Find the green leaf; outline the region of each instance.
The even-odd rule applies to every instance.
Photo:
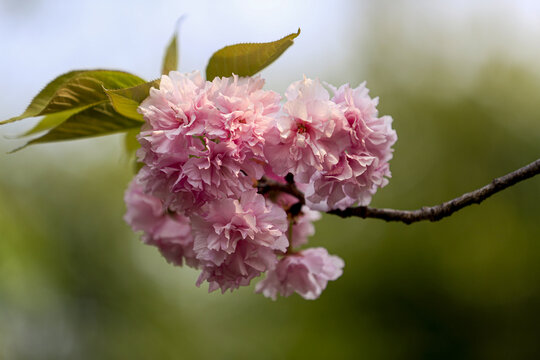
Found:
[[[119,114],[132,119],[140,121],[144,121],[143,116],[136,111],[141,102],[148,97],[150,89],[153,87],[159,87],[160,80],[156,80],[149,82],[132,87],[123,89],[113,90],[104,89],[109,98],[114,108]]]
[[[178,66],[178,60],[177,37],[177,32],[175,32],[166,50],[165,55],[163,59],[162,69],[161,73],[167,75],[171,71],[177,70]]]
[[[115,112],[111,104],[105,103],[93,107],[73,115],[60,125],[45,135],[37,139],[31,141],[30,144],[68,140],[87,137],[91,137],[120,132],[133,128],[137,128],[141,126],[140,122],[120,115]]]
[[[103,89],[103,86],[112,89],[116,89],[135,86],[145,82],[144,80],[134,75],[125,72],[109,70],[91,70],[87,71],[74,71],[63,75],[55,79],[50,83],[33,99],[31,103],[22,115],[0,122],[0,125],[23,119],[28,117],[32,117],[56,113],[68,110],[76,110],[80,111],[103,102],[109,101],[107,96]]]
[[[292,33],[277,41],[265,43],[249,43],[227,46],[214,53],[210,59],[206,69],[206,76],[207,80],[211,81],[216,77],[226,77],[230,76],[234,73],[240,76],[250,76],[255,74],[263,69],[274,61],[289,47],[293,44],[293,40],[301,33],[299,28],[297,33]]]
[[[123,116],[116,113],[110,103],[103,103],[74,114],[62,123],[44,135],[32,140],[22,147],[11,152],[20,150],[25,147],[32,144],[44,143],[84,138],[104,135],[121,132],[142,126],[140,122]]]
[[[59,125],[66,120],[72,115],[81,111],[79,108],[74,110],[69,110],[57,113],[51,114],[45,116],[31,129],[17,137],[23,137],[31,135],[51,129]]]
[[[38,115],[47,105],[55,94],[58,89],[70,79],[84,71],[71,71],[71,72],[61,75],[56,78],[48,84],[36,95],[27,108],[21,115],[0,122],[0,125],[5,124],[19,120],[29,117],[39,116]]]

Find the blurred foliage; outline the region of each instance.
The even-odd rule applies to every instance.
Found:
[[[223,295],[195,287],[196,272],[169,266],[154,248],[143,245],[123,222],[123,192],[131,176],[131,166],[120,159],[122,140],[116,137],[38,146],[0,160],[0,355],[8,359],[170,359],[299,359],[357,358],[374,359],[531,359],[540,352],[540,203],[540,178],[529,180],[492,197],[481,205],[468,208],[439,223],[389,224],[377,220],[341,219],[327,215],[317,225],[317,233],[310,245],[323,245],[346,261],[345,273],[314,302],[294,296],[273,302],[253,293],[253,286]],[[439,203],[480,186],[539,157],[540,151],[540,80],[527,69],[502,60],[488,61],[474,77],[456,75],[439,59],[409,55],[424,65],[408,70],[405,54],[393,52],[387,41],[385,49],[371,47],[369,71],[349,74],[353,85],[367,78],[372,95],[381,96],[380,113],[393,115],[399,138],[391,165],[393,177],[389,185],[375,196],[372,206],[410,208]],[[69,155],[47,152],[52,146]]]

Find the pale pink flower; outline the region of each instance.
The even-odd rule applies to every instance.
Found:
[[[173,178],[174,182],[169,184],[168,188],[171,194],[171,204],[174,209],[189,210],[196,209],[211,200],[229,197],[239,197],[243,192],[253,189],[254,180],[262,176],[263,167],[251,161],[244,162],[236,161],[234,154],[235,148],[234,144],[224,142],[216,144],[210,141],[207,145],[207,151],[198,157],[190,157],[181,167]],[[186,201],[192,197],[193,201]]]
[[[390,177],[388,163],[384,163],[380,166],[379,159],[373,156],[367,155],[360,155],[345,153],[340,158],[340,162],[329,170],[318,173],[313,176],[305,192],[306,202],[311,208],[323,211],[336,208],[343,209],[357,203],[362,206],[366,206],[370,203],[372,195],[376,192],[379,187],[385,186],[388,182],[386,176]]]
[[[345,117],[349,126],[349,131],[351,138],[351,145],[355,150],[355,154],[364,151],[369,154],[378,158],[380,163],[389,161],[392,157],[393,150],[391,148],[397,140],[397,135],[394,129],[392,129],[392,118],[389,116],[378,117],[378,112],[376,108],[378,104],[378,98],[373,98],[369,97],[369,91],[365,86],[365,82],[353,89],[348,84],[342,85],[339,89],[334,89],[335,93],[332,100],[337,104],[343,108]]]
[[[203,272],[198,282],[199,286],[205,279],[209,282],[211,291],[219,287],[222,291],[231,290],[247,284],[252,278],[273,267],[277,260],[275,252],[285,252],[288,246],[288,241],[286,237],[287,225],[286,213],[278,206],[268,201],[253,189],[242,194],[239,200],[226,198],[211,201],[200,208],[198,212],[191,215],[194,240],[194,250],[197,258],[201,261]]]
[[[137,156],[146,165],[141,177],[145,191],[162,199],[167,207],[175,211],[186,212],[194,211],[208,201],[230,197],[237,198],[246,191],[264,174],[265,160],[262,149],[265,141],[263,135],[274,122],[273,117],[279,109],[280,96],[274,92],[261,90],[264,82],[261,78],[217,78],[212,82],[203,82],[199,73],[185,74],[172,72],[167,76],[162,76],[160,88],[151,90],[149,98],[144,101],[139,108],[146,122],[138,138],[141,146]]]
[[[281,96],[275,92],[262,90],[265,81],[259,76],[255,77],[240,77],[235,74],[231,77],[215,78],[212,82],[208,83],[206,91],[208,101],[215,111],[216,116],[209,121],[206,128],[207,137],[234,143],[237,154],[242,160],[247,156],[264,162],[263,147],[265,143],[264,135],[274,123],[275,116],[280,110],[280,104]]]
[[[340,154],[338,162],[315,173],[310,180],[306,193],[306,202],[311,208],[323,211],[337,208],[342,209],[355,204],[364,206],[368,205],[377,189],[386,185],[391,175],[388,162],[392,157],[392,146],[397,140],[396,132],[391,128],[392,118],[388,116],[378,117],[376,106],[379,100],[370,98],[364,83],[353,90],[348,84],[334,90],[335,94],[333,99],[343,112],[346,122],[345,128],[349,134],[348,145],[344,152]]]
[[[193,267],[197,267],[199,262],[195,257],[193,249],[193,239],[191,235],[191,226],[188,218],[176,213],[169,213],[163,206],[162,201],[155,197],[145,194],[135,178],[130,184],[125,194],[125,202],[127,207],[127,211],[124,217],[125,221],[131,226],[134,231],[143,231],[142,240],[147,244],[157,247],[168,262],[181,266],[184,259],[187,265]]]
[[[267,141],[264,153],[274,172],[278,175],[283,176],[290,172],[294,175],[296,180],[301,183],[307,183],[313,174],[337,163],[340,155],[346,148],[348,144],[347,133],[342,129],[346,124],[343,113],[337,105],[329,99],[329,93],[317,80],[305,79],[290,85],[286,93],[287,101],[283,106],[284,114],[278,118],[274,127],[270,129],[266,135]]]
[[[307,249],[296,253],[287,255],[282,258],[273,270],[268,271],[266,278],[259,282],[256,287],[256,292],[261,293],[266,297],[276,300],[278,294],[286,297],[296,292],[304,298],[310,300],[318,298],[327,285],[327,281],[335,280],[341,276],[344,263],[342,259],[336,256],[329,255],[326,249],[320,247]]]
[[[235,252],[227,256],[223,262],[219,265],[212,263],[206,262],[197,281],[197,286],[200,286],[206,280],[209,284],[209,293],[220,288],[222,293],[239,288],[241,286],[248,286],[253,279],[259,276],[264,272],[276,266],[277,258],[274,250],[256,245],[248,241],[242,240],[237,243]]]
[[[144,117],[148,125],[148,130],[181,130],[177,133],[184,135],[202,135],[205,130],[205,119],[208,115],[204,113],[206,102],[204,89],[205,87],[205,82],[198,71],[190,73],[181,73],[173,71],[166,75],[162,75],[160,83],[159,89],[154,88],[150,89],[149,96],[141,104],[138,110]]]

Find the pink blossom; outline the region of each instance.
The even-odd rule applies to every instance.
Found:
[[[272,268],[277,261],[275,252],[285,252],[288,246],[288,241],[286,237],[287,221],[285,212],[278,206],[268,201],[253,189],[242,194],[239,200],[226,198],[212,201],[204,205],[192,217],[192,222],[194,241],[194,249],[196,256],[201,262],[203,271],[198,282],[199,286],[206,279],[210,284],[210,291],[220,288],[223,292],[249,283],[251,279]]]
[[[365,206],[370,203],[372,195],[376,192],[379,187],[385,186],[389,181],[384,176],[390,176],[389,167],[387,163],[380,165],[379,159],[373,156],[367,155],[347,154],[340,156],[340,162],[329,170],[321,172],[313,176],[305,194],[307,203],[311,208],[323,211],[338,208],[343,209],[357,203],[360,205]]]
[[[296,180],[302,183],[307,183],[313,174],[337,163],[340,155],[346,148],[348,144],[346,132],[342,131],[346,123],[342,112],[334,102],[330,101],[328,92],[317,80],[305,79],[290,85],[286,93],[287,101],[283,106],[284,114],[276,120],[276,125],[267,132],[267,144],[265,148],[265,155],[274,172],[278,175],[283,176],[290,172],[294,175]]]
[[[287,255],[282,258],[274,269],[269,271],[264,279],[257,284],[256,288],[256,292],[261,293],[265,296],[276,300],[278,294],[286,297],[296,292],[304,298],[310,300],[318,298],[327,285],[327,281],[335,280],[341,276],[344,263],[342,259],[336,256],[329,255],[326,249],[320,247],[307,249],[294,254]]]
[[[173,209],[188,211],[195,209],[212,200],[228,197],[237,197],[244,192],[253,188],[254,179],[262,177],[262,167],[256,163],[251,161],[241,162],[236,160],[233,153],[235,149],[233,144],[208,142],[206,151],[200,156],[192,156],[179,167],[172,177],[162,176],[162,171],[152,179],[148,179],[150,184],[154,181],[158,182],[164,177],[169,181],[165,190],[169,192],[168,202]]]
[[[131,226],[134,231],[143,231],[142,240],[147,244],[152,245],[157,247],[168,262],[181,266],[184,259],[187,265],[193,267],[197,267],[199,262],[195,257],[193,249],[193,240],[191,234],[191,228],[189,219],[177,213],[169,213],[164,209],[163,204],[158,198],[145,194],[135,178],[130,184],[125,194],[125,201],[127,209],[124,219]]]
[[[260,276],[264,272],[276,266],[277,260],[275,252],[270,248],[258,246],[248,241],[241,240],[237,243],[235,252],[227,256],[225,260],[219,265],[212,264],[207,262],[205,266],[202,266],[202,271],[197,281],[197,286],[200,286],[206,280],[209,284],[209,293],[220,288],[222,293],[239,288],[241,286],[248,286],[253,278]]]
[[[351,137],[351,144],[356,154],[363,151],[378,158],[380,163],[389,161],[392,157],[393,150],[391,148],[397,140],[397,135],[394,129],[392,129],[392,118],[389,116],[378,117],[378,112],[376,108],[378,104],[378,98],[369,98],[369,91],[365,86],[365,82],[353,89],[348,84],[342,85],[339,89],[334,89],[335,93],[332,100],[342,107],[349,126],[349,133]]]
[[[159,89],[153,88],[150,90],[149,97],[142,102],[138,110],[144,117],[148,125],[148,130],[179,130],[178,133],[184,135],[203,135],[205,126],[204,120],[208,116],[203,112],[206,108],[206,101],[204,89],[206,84],[198,71],[190,73],[181,73],[173,71],[161,77]]]
[[[172,72],[167,76],[162,76],[160,88],[151,90],[149,98],[140,105],[139,110],[144,116],[146,122],[138,138],[142,146],[137,155],[146,166],[141,179],[146,191],[162,199],[167,207],[175,211],[192,211],[211,200],[229,197],[238,197],[250,188],[264,174],[265,160],[263,155],[264,135],[274,123],[274,115],[279,109],[280,96],[274,92],[261,90],[264,82],[261,78],[217,78],[212,82],[203,82],[199,73],[185,74]]]
[[[376,107],[378,99],[371,99],[364,83],[353,90],[348,84],[334,90],[335,94],[332,100],[340,107],[347,122],[345,128],[349,134],[348,145],[344,152],[340,154],[338,162],[315,173],[310,180],[306,194],[306,202],[311,208],[324,211],[337,208],[343,209],[354,204],[368,205],[378,188],[385,186],[388,182],[387,178],[391,176],[388,162],[392,157],[392,146],[397,140],[396,132],[391,128],[392,118],[388,116],[379,117]]]
[[[217,116],[212,118],[207,125],[206,131],[209,138],[217,138],[221,141],[233,142],[238,155],[242,158],[249,156],[264,162],[263,147],[265,143],[264,134],[274,123],[274,117],[280,110],[280,104],[281,96],[275,92],[262,90],[265,81],[259,76],[239,78],[236,74],[231,77],[216,78],[207,85],[206,93],[209,102],[213,107]]]

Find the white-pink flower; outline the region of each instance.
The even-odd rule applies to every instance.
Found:
[[[135,178],[130,184],[125,194],[125,201],[127,209],[124,219],[131,226],[134,231],[143,231],[142,239],[145,243],[157,247],[168,262],[181,266],[184,260],[188,266],[197,267],[199,262],[195,257],[193,249],[193,240],[191,234],[191,227],[189,219],[177,213],[169,213],[163,206],[162,201],[155,197],[144,193],[141,186],[138,183],[138,178]]]
[[[271,268],[275,267],[277,260],[275,251],[269,248],[256,245],[248,241],[238,241],[235,252],[227,256],[225,260],[219,265],[207,262],[206,265],[201,267],[201,273],[197,281],[197,287],[206,281],[209,283],[209,293],[220,288],[222,293],[239,288],[241,286],[248,286],[252,280]]]
[[[214,108],[216,116],[207,123],[206,136],[210,138],[233,143],[237,154],[243,161],[246,156],[264,162],[263,147],[265,143],[264,135],[274,123],[275,116],[280,110],[280,104],[281,96],[275,92],[262,90],[265,81],[259,76],[255,77],[240,77],[234,75],[231,77],[215,78],[212,82],[208,83],[206,91],[208,102]]]
[[[342,259],[336,256],[329,255],[326,249],[320,247],[307,249],[296,253],[287,255],[282,258],[273,270],[271,270],[267,273],[266,278],[259,282],[256,287],[256,292],[261,293],[266,297],[276,300],[278,294],[286,297],[296,292],[306,299],[311,300],[318,298],[327,285],[327,281],[335,280],[341,276],[344,263]]]
[[[141,178],[146,191],[162,199],[166,206],[176,211],[189,212],[214,199],[236,197],[253,187],[253,183],[263,175],[265,163],[263,148],[265,141],[263,134],[274,124],[274,115],[279,109],[280,96],[274,92],[262,90],[264,81],[258,77],[254,78],[217,78],[212,82],[204,82],[199,73],[184,74],[172,72],[167,76],[162,76],[160,88],[151,90],[149,98],[142,102],[139,108],[146,122],[138,138],[142,146],[137,155],[146,166]]]
[[[223,292],[249,283],[251,279],[272,268],[277,261],[276,252],[284,253],[289,245],[286,237],[287,227],[287,220],[286,213],[278,206],[268,201],[254,190],[243,193],[239,200],[226,198],[214,200],[201,207],[198,212],[192,215],[192,222],[194,241],[194,250],[197,258],[201,263],[203,271],[198,282],[199,286],[205,280],[210,283],[210,291],[220,288]]]
[[[181,73],[173,71],[167,75],[163,75],[160,80],[159,89],[154,88],[150,89],[149,97],[142,102],[138,110],[144,117],[148,126],[143,130],[154,131],[176,130],[177,135],[202,135],[205,130],[205,121],[208,115],[203,112],[207,110],[205,94],[205,82],[198,71],[190,73]]]
[[[311,208],[323,211],[337,208],[342,209],[355,204],[368,205],[378,188],[385,186],[388,182],[387,178],[391,176],[388,161],[392,158],[393,146],[397,139],[396,131],[391,128],[392,118],[388,116],[378,117],[377,109],[378,99],[373,99],[368,96],[369,91],[363,83],[354,89],[347,84],[342,86],[338,89],[333,88],[335,93],[332,99],[340,108],[346,121],[345,128],[348,134],[347,145],[344,152],[340,154],[338,162],[315,173],[309,182],[306,194],[306,202]]]
[[[313,174],[337,163],[340,155],[348,146],[347,133],[342,130],[346,124],[343,114],[339,107],[329,99],[329,93],[318,80],[305,79],[291,84],[286,93],[287,101],[283,107],[283,114],[276,120],[276,125],[267,132],[267,144],[265,148],[265,155],[274,172],[278,175],[283,176],[290,172],[294,175],[296,180],[302,183],[308,183]]]
[[[325,211],[338,208],[343,209],[354,204],[365,206],[370,203],[372,195],[376,192],[379,187],[385,186],[388,182],[386,177],[390,177],[389,166],[387,162],[380,165],[380,160],[376,157],[365,153],[363,154],[345,153],[340,158],[340,162],[328,170],[320,172],[314,175],[309,183],[305,193],[307,203],[310,207],[321,211]]]
[[[385,186],[390,176],[388,161],[392,158],[392,146],[398,138],[391,126],[392,120],[389,116],[378,117],[377,109],[378,99],[370,98],[365,83],[354,89],[346,84],[337,89],[330,86],[334,92],[334,97],[330,100],[328,91],[317,80],[305,79],[290,85],[286,94],[288,100],[283,107],[285,113],[276,120],[276,126],[268,130],[265,154],[272,169],[277,175],[283,176],[290,172],[294,175],[296,181],[306,185],[306,203],[312,209],[324,211],[337,208],[343,209],[355,204],[367,205],[378,188]]]

